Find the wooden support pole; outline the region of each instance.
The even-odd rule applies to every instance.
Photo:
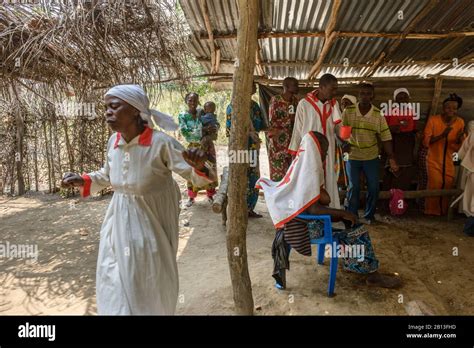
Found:
[[[248,183],[247,172],[250,164],[240,163],[229,163],[228,214],[227,237],[227,252],[234,297],[235,309],[238,315],[252,315],[254,304],[252,295],[251,282],[248,270],[246,243],[246,233],[248,221],[248,212],[246,199]],[[239,10],[239,20],[237,42],[237,58],[233,81],[233,91],[231,125],[229,151],[248,151],[248,137],[250,125],[249,113],[253,80],[253,74],[255,67],[255,58],[257,47],[257,37],[259,14],[258,0],[238,0]]]
[[[308,79],[311,79],[317,75],[321,69],[323,62],[331,47],[338,35],[338,33],[333,31],[335,27],[341,3],[341,0],[334,0],[333,4],[330,18],[325,31],[325,39],[323,47],[319,55],[317,60],[311,69],[308,75]]]
[[[431,190],[404,191],[404,199],[414,199],[430,197],[455,197],[461,194],[464,190],[456,189],[435,189]],[[379,194],[378,199],[384,200],[392,198],[390,191],[380,191]],[[341,199],[344,199],[348,191],[341,190],[339,195]],[[361,197],[366,195],[367,191],[361,191],[360,194]]]
[[[435,80],[435,84],[434,89],[432,102],[430,110],[429,115],[433,115],[436,114],[439,101],[442,89],[442,84],[443,80],[442,78],[438,76]]]
[[[19,96],[14,82],[12,82],[11,89],[11,100],[16,99],[14,114],[15,114],[16,136],[16,141],[15,164],[16,168],[17,178],[18,195],[25,195],[25,185],[23,171],[23,158],[24,136],[25,130],[24,126],[24,122],[21,113],[21,104]]]
[[[265,77],[266,76],[264,68],[262,65],[262,60],[260,52],[260,49],[257,45],[256,58],[256,64],[258,75]]]
[[[228,186],[228,178],[229,174],[228,171],[228,167],[224,167],[223,172],[219,186],[219,188],[215,196],[214,195],[214,199],[212,207],[214,213],[221,213],[225,202],[227,200]]]
[[[403,38],[406,40],[435,40],[460,37],[470,37],[474,36],[474,31],[463,31],[459,32],[437,33],[409,33]],[[257,35],[259,39],[274,38],[300,38],[325,37],[325,32],[308,32],[296,31],[294,32],[261,32]],[[402,34],[398,33],[374,32],[351,32],[343,31],[339,33],[339,37],[350,38],[366,37],[369,38],[379,38],[398,39],[402,38]],[[237,38],[237,32],[233,32],[231,33],[217,33],[213,35],[214,40],[233,40]],[[208,40],[210,35],[202,33],[203,34],[198,34],[198,38],[202,40]]]
[[[204,21],[208,35],[208,39],[210,44],[211,54],[211,73],[217,73],[220,63],[220,50],[215,42],[208,9],[206,0],[200,0],[200,7],[203,15]]]
[[[333,43],[337,37],[337,32],[332,32],[328,38],[326,39],[323,47],[320,54],[319,53],[318,59],[311,69],[309,75],[308,73],[308,78],[309,80],[317,76],[317,75],[321,69],[323,63],[325,58],[329,51]]]

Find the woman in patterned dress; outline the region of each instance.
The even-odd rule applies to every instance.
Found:
[[[286,173],[291,163],[292,159],[288,151],[294,124],[296,109],[299,101],[296,96],[298,93],[298,80],[291,77],[286,77],[283,82],[283,94],[275,96],[271,98],[269,109],[269,126],[268,135],[269,141],[268,152],[271,181],[280,181]]]

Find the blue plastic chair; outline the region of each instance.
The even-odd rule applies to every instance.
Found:
[[[310,242],[312,244],[318,245],[317,260],[318,264],[322,265],[324,261],[325,248],[326,244],[330,244],[332,253],[331,252],[330,271],[328,290],[328,297],[332,297],[334,293],[338,263],[338,259],[336,250],[339,243],[337,239],[333,237],[332,231],[332,227],[331,218],[329,215],[312,215],[302,214],[297,216],[298,218],[306,220],[322,220],[324,223],[324,232],[323,237],[316,239],[311,239]]]

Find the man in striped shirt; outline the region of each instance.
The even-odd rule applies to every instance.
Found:
[[[376,107],[372,103],[374,95],[374,88],[372,84],[366,83],[361,83],[359,93],[359,103],[348,107],[344,111],[342,116],[344,125],[352,127],[352,135],[349,141],[351,148],[346,167],[349,182],[346,209],[357,215],[358,215],[360,192],[360,174],[362,170],[367,178],[367,197],[364,217],[367,223],[373,223],[379,191],[379,171],[380,165],[378,139],[379,137],[389,160],[390,168],[395,175],[398,171],[398,166],[394,158],[391,133],[382,112]]]

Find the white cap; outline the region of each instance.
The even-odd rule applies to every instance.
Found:
[[[395,100],[398,94],[401,93],[406,93],[410,98],[410,94],[408,90],[409,89],[403,88],[399,88],[395,90],[393,95],[393,99]]]
[[[355,96],[346,94],[347,95],[345,95],[341,98],[341,102],[344,99],[346,99],[352,102],[353,105],[357,104],[357,98]]]

